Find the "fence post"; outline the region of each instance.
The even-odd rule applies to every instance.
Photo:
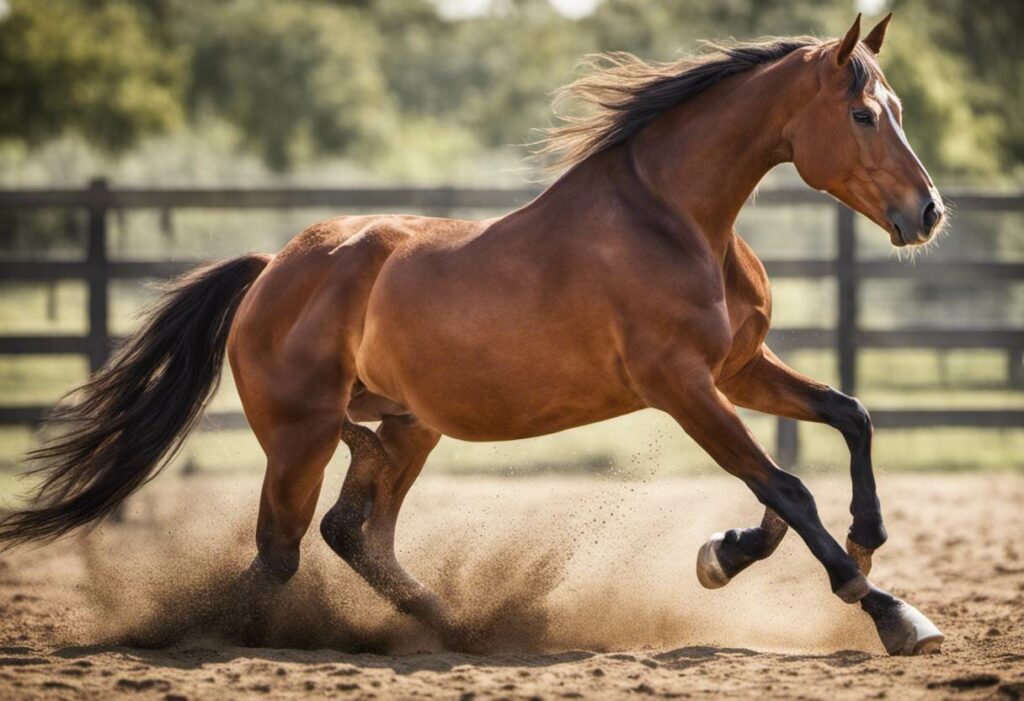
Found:
[[[854,211],[841,203],[837,203],[837,223],[838,245],[836,264],[836,271],[838,300],[836,339],[838,365],[841,391],[849,395],[855,395],[857,380],[858,279]]]
[[[779,417],[777,421],[776,442],[776,459],[780,467],[787,470],[795,468],[799,458],[799,447],[798,422],[787,418]]]
[[[1024,349],[1018,348],[1013,348],[1008,351],[1006,360],[1007,364],[1007,381],[1009,386],[1013,388],[1019,388],[1024,387]]]
[[[110,203],[108,184],[105,178],[97,178],[90,181],[88,189],[88,233],[86,262],[88,270],[88,282],[89,358],[91,371],[96,371],[104,364],[110,354],[110,339],[108,315],[109,309],[109,271],[107,228],[107,216]]]

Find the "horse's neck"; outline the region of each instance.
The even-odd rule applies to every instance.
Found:
[[[809,90],[808,81],[795,79],[793,68],[781,67],[775,70],[756,69],[729,79],[659,117],[631,141],[627,151],[638,177],[652,194],[685,220],[695,222],[719,260],[723,260],[733,238],[733,226],[741,208],[768,170],[789,158],[783,129],[807,97],[797,92]]]

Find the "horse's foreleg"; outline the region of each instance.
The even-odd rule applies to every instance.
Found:
[[[872,426],[869,414],[859,401],[800,374],[788,367],[765,346],[758,356],[734,376],[721,384],[722,391],[737,405],[763,412],[794,419],[824,423],[840,431],[846,440],[851,456],[850,471],[853,488],[850,510],[853,517],[846,544],[847,549],[865,575],[870,571],[872,553],[887,540],[877,493],[871,459]]]
[[[441,435],[411,416],[385,416],[377,432],[346,421],[342,431],[342,439],[350,448],[352,461],[338,500],[321,521],[321,532],[328,545],[380,594],[400,611],[414,615],[444,635],[448,633],[449,624],[435,595],[404,570],[394,554],[395,525],[403,499],[418,475],[429,453]]]
[[[944,638],[936,627],[915,609],[870,584],[855,562],[830,535],[821,523],[813,497],[799,478],[779,469],[742,423],[733,406],[714,385],[709,371],[700,369],[700,359],[680,359],[657,368],[642,368],[635,375],[644,398],[651,406],[665,410],[728,472],[742,479],[764,505],[776,513],[799,534],[827,572],[833,592],[847,603],[861,602],[862,606],[873,618],[883,643],[890,654],[912,654],[936,649]]]
[[[769,557],[776,549],[788,530],[786,522],[770,508],[766,508],[760,526],[742,529],[736,528],[713,534],[707,542],[699,549],[697,561],[697,576],[700,583],[706,588],[712,589],[724,586],[734,577],[755,562]]]

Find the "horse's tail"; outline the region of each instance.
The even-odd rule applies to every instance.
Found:
[[[219,382],[231,322],[246,290],[271,260],[269,255],[251,254],[192,270],[168,286],[160,300],[145,314],[141,328],[124,343],[111,360],[79,388],[68,395],[50,417],[59,434],[29,454],[33,474],[42,477],[31,496],[30,507],[0,518],[0,550],[27,541],[51,541],[103,517],[161,470],[179,450]]]

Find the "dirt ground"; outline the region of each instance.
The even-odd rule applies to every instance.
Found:
[[[918,658],[887,658],[866,615],[831,595],[824,572],[792,532],[772,558],[751,568],[722,590],[703,591],[693,575],[696,550],[712,531],[756,523],[760,508],[737,481],[716,477],[632,481],[565,478],[502,479],[425,477],[415,487],[399,525],[400,557],[410,570],[441,594],[473,637],[476,655],[442,651],[430,632],[388,609],[323,544],[314,528],[306,539],[301,572],[281,595],[257,648],[240,644],[258,633],[241,630],[233,578],[252,556],[251,533],[259,478],[162,478],[133,499],[124,523],[105,526],[87,537],[0,556],[0,697],[23,699],[129,698],[133,699],[346,698],[828,698],[1024,698],[1024,476],[899,474],[879,478],[891,541],[877,555],[872,580],[918,606],[946,632],[942,653]],[[807,478],[828,527],[839,536],[846,530],[849,482],[841,477]]]

